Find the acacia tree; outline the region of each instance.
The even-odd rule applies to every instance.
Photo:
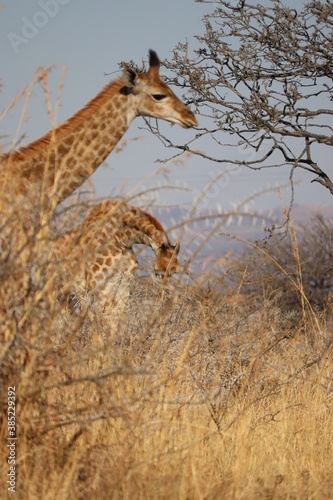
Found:
[[[167,146],[188,150],[215,162],[231,162],[222,156],[214,156],[195,149],[201,137],[209,137],[216,145],[225,146],[226,142],[252,149],[255,153],[249,161],[236,157],[233,163],[255,169],[289,166],[291,184],[295,169],[303,169],[313,174],[312,182],[319,182],[333,194],[333,183],[330,177],[329,166],[323,158],[328,158],[326,148],[333,146],[332,111],[333,89],[332,85],[333,69],[333,4],[329,1],[314,1],[302,5],[300,10],[288,7],[278,0],[273,0],[260,5],[244,0],[229,2],[221,0],[195,0],[199,3],[213,4],[214,9],[203,18],[206,34],[196,37],[200,45],[193,55],[189,55],[187,43],[176,46],[171,63],[165,60],[164,64],[175,76],[168,81],[183,89],[191,98],[188,102],[195,106],[197,114],[202,117],[196,138],[185,146],[175,145],[155,128],[155,132]],[[223,156],[224,148],[218,149]],[[233,136],[233,140],[222,130]]]

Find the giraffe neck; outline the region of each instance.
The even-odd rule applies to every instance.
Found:
[[[163,244],[169,245],[170,243],[169,239],[161,224],[150,214],[135,207],[123,204],[119,207],[122,212],[121,217],[121,226],[114,236],[120,245],[125,248],[131,248],[135,244],[142,244],[150,246],[156,254]]]
[[[64,123],[38,140],[16,152],[3,155],[0,159],[2,166],[0,181],[3,187],[17,196],[22,195],[29,198],[34,205],[37,196],[40,200],[43,191],[49,199],[53,196],[54,206],[70,195],[73,191],[81,186],[107,157],[114,148],[126,131],[137,113],[135,105],[135,97],[122,92],[123,84],[121,80],[110,84],[84,108]],[[29,188],[37,186],[38,191]]]
[[[123,202],[117,203],[109,200],[94,207],[83,222],[71,230],[57,241],[50,255],[50,260],[57,260],[68,259],[76,263],[74,267],[83,262],[90,268],[109,268],[112,264],[114,257],[122,255],[134,263],[136,269],[136,260],[133,256],[133,245],[140,244],[150,246],[155,253],[156,258],[160,257],[162,248],[166,245],[170,245],[169,239],[161,224],[150,214]]]
[[[150,246],[156,252],[163,245],[169,245],[170,241],[162,225],[149,213],[123,202],[114,202],[109,200],[95,206],[90,212],[84,222],[77,227],[75,233],[85,235],[86,241],[94,241],[94,235],[97,234],[104,240],[101,244],[108,244],[111,240],[117,244],[122,249],[131,249],[134,244],[142,244]]]

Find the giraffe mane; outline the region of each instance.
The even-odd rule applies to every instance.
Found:
[[[24,156],[29,155],[33,156],[33,155],[50,146],[55,138],[59,140],[63,139],[78,126],[93,115],[107,100],[118,92],[124,85],[121,79],[108,83],[92,100],[90,100],[83,108],[76,112],[76,113],[54,129],[49,131],[45,135],[26,146],[21,147],[16,151],[14,151],[0,155],[0,161],[5,161],[9,158],[14,161],[19,160]]]
[[[166,237],[167,241],[167,242],[170,246],[170,241],[168,236],[161,223],[153,216],[149,213],[144,211],[144,215],[148,218],[151,223],[155,225],[155,226],[159,231],[163,232]]]

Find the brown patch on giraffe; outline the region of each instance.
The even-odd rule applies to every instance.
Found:
[[[122,102],[123,100],[124,102],[124,98],[119,92],[110,103],[112,107],[111,109],[123,109]]]
[[[115,133],[115,128],[113,123],[112,126],[110,126],[108,130],[109,132],[109,140],[113,137]]]
[[[94,130],[88,134],[87,135],[87,141],[93,142],[96,137],[98,137],[99,133],[97,130]]]
[[[111,257],[108,257],[105,262],[106,266],[110,266],[109,267],[112,265],[112,261]]]
[[[124,125],[124,121],[120,116],[116,121],[115,126],[116,124],[117,129],[121,129]]]
[[[35,178],[44,174],[45,166],[44,162],[38,162],[40,163],[35,163],[34,168],[33,170],[29,169],[23,169],[22,173],[22,177],[23,177],[30,180]]]
[[[103,265],[104,261],[105,260],[101,257],[97,257],[96,262],[98,263],[96,264]]]
[[[79,156],[83,155],[86,150],[87,147],[86,146],[82,146],[78,148],[76,154]]]
[[[99,130],[100,129],[100,125],[99,124],[96,120],[90,123],[89,124],[88,130],[91,131]]]
[[[77,162],[74,161],[76,160],[71,157],[64,159],[63,165],[67,170],[68,171],[67,174],[69,178],[71,174],[70,172],[70,168]],[[65,173],[64,175],[66,175]]]
[[[64,142],[64,144],[68,146],[72,146],[72,145],[74,141],[74,136],[75,135],[71,134],[69,136],[65,138],[63,142]],[[27,147],[26,149],[28,149]],[[19,152],[20,154],[20,151]]]
[[[107,104],[106,104],[105,108],[106,114],[106,118],[111,114],[113,113],[115,108],[114,104],[115,103],[111,101]]]
[[[69,149],[70,148],[63,143],[60,143],[57,147],[57,151],[59,155],[64,155],[68,153]]]
[[[101,246],[103,246],[105,239],[103,235],[98,235],[97,239],[97,243]]]

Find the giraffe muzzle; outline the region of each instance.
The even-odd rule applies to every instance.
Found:
[[[190,110],[189,112],[189,116],[184,119],[181,120],[180,125],[184,128],[191,128],[199,125],[196,117]]]

